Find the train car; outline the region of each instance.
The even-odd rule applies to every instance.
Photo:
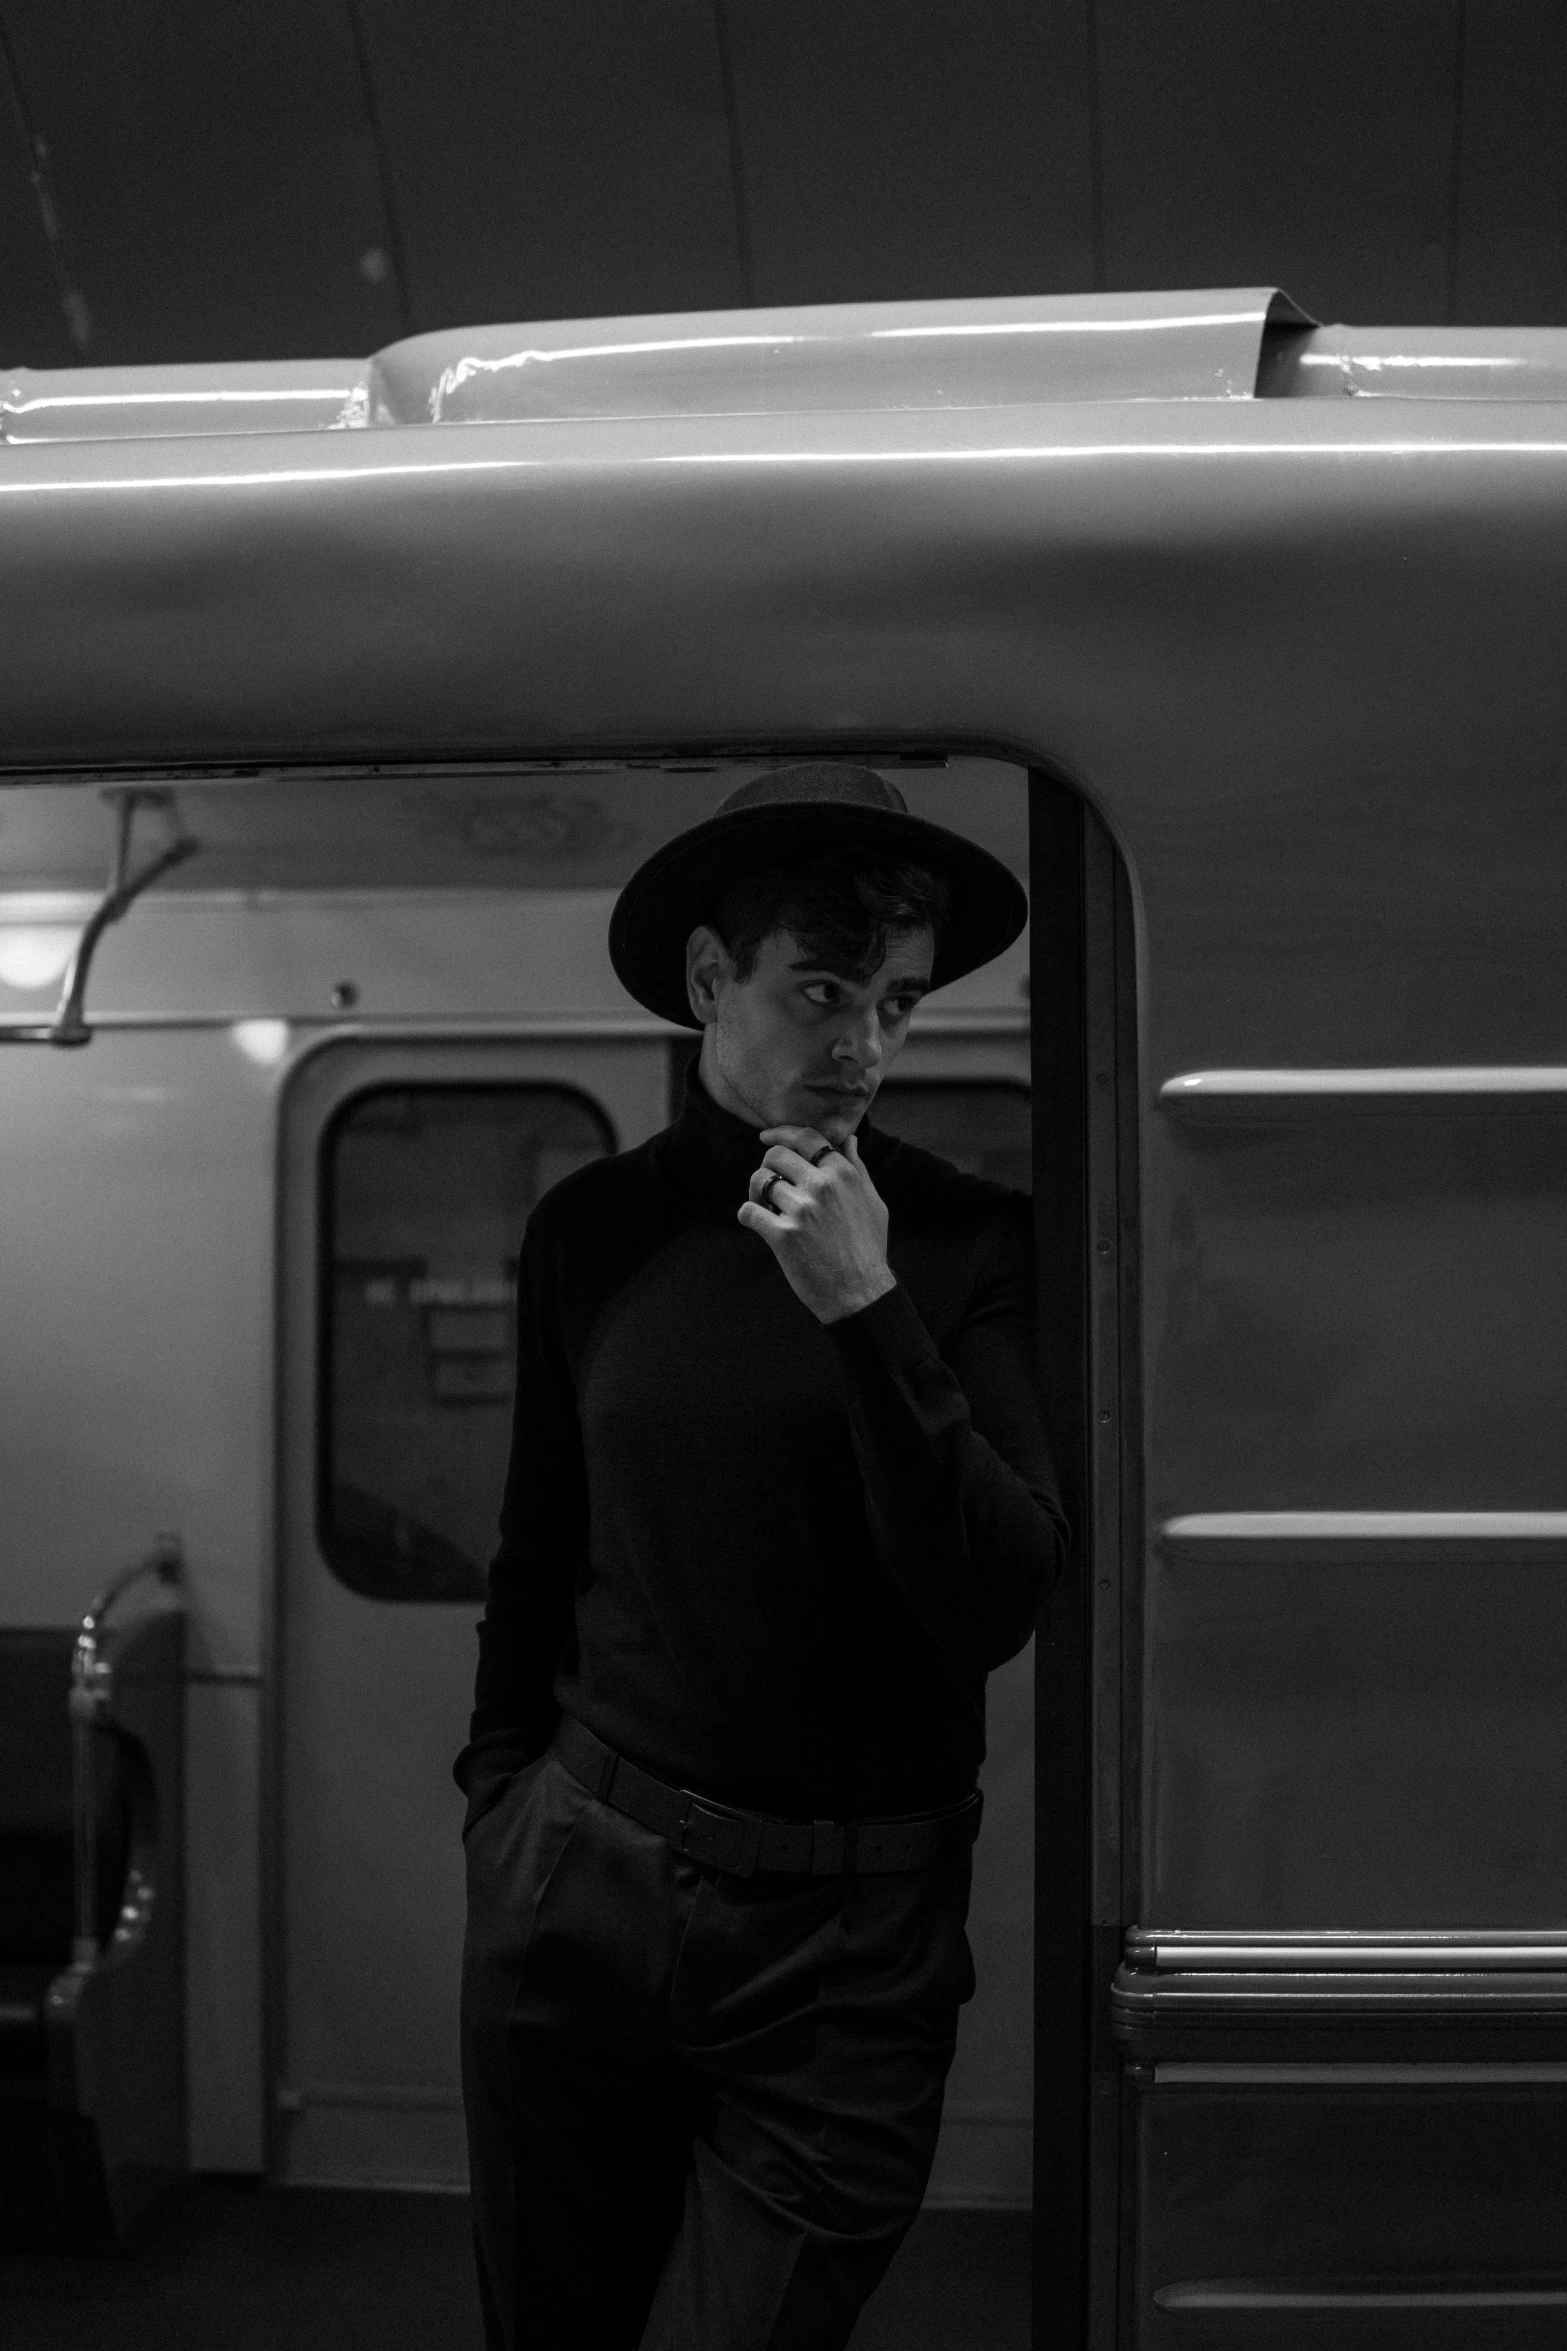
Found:
[[[1273,291],[731,313],[440,333],[358,361],[8,378],[0,456],[0,1154],[4,1248],[1,1618],[20,1635],[70,1624],[123,1560],[179,1557],[185,1598],[183,1935],[189,2162],[292,2180],[459,2187],[457,1791],[479,1590],[505,1458],[512,1268],[528,1209],[557,1177],[664,1124],[689,1048],[617,989],[603,944],[613,890],[645,853],[770,761],[837,751],[881,765],[916,808],[988,842],[1030,881],[1026,946],[925,1007],[875,1116],[1035,1196],[1045,1385],[1077,1537],[1028,1656],[994,1676],[968,2010],[932,2196],[1009,2203],[1034,2198],[1036,2340],[1160,2346],[1556,2340],[1567,2318],[1566,1492],[1557,1447],[1567,1269],[1556,1157],[1567,1137],[1567,775],[1567,333],[1319,328]]]

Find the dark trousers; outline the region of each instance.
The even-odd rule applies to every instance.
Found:
[[[932,2162],[960,2007],[975,1983],[966,1936],[970,1851],[923,1872],[820,1878],[726,1876],[677,1855],[663,1838],[593,1798],[555,1755],[476,1788],[466,1834],[469,1904],[463,1987],[463,2071],[480,2287],[489,2351],[838,2351],[918,2211]]]

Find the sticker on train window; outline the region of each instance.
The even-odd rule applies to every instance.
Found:
[[[478,1600],[493,1550],[511,1429],[517,1260],[524,1226],[536,1202],[560,1179],[616,1147],[608,1121],[586,1096],[559,1085],[451,1086],[426,1084],[374,1089],[349,1102],[324,1137],[320,1169],[323,1216],[318,1537],[324,1560],[344,1584],[370,1598],[425,1602]]]

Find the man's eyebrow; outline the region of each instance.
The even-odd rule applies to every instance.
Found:
[[[791,971],[803,973],[817,972],[853,985],[852,976],[819,959],[801,958],[790,963],[787,967]],[[931,987],[930,974],[910,976],[895,984],[899,993],[914,990],[925,992]]]

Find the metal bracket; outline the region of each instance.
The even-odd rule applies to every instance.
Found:
[[[86,1044],[94,1033],[84,1017],[84,996],[90,965],[104,931],[121,917],[154,880],[194,854],[200,844],[184,828],[172,790],[166,787],[112,787],[102,795],[115,809],[116,831],[111,870],[104,894],[85,925],[65,975],[58,1008],[51,1022],[0,1026],[0,1042],[71,1047]],[[131,851],[136,813],[141,806],[156,812],[162,818],[166,842],[138,871],[131,871]]]
[[[112,1671],[100,1648],[104,1619],[122,1594],[135,1583],[152,1575],[167,1589],[183,1584],[185,1568],[183,1545],[179,1533],[160,1533],[144,1555],[120,1571],[96,1597],[81,1620],[72,1660],[69,1711],[73,1744],[73,1826],[75,1914],[72,1966],[92,1967],[101,1950],[97,1912],[97,1813],[95,1797],[95,1729],[108,1718],[112,1697]]]

